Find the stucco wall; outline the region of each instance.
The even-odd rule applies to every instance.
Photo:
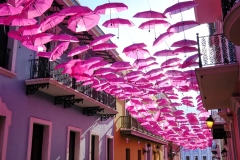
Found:
[[[9,131],[7,150],[7,160],[26,160],[30,117],[34,117],[46,120],[52,122],[51,160],[60,159],[65,159],[66,155],[67,131],[67,126],[73,126],[82,129],[81,146],[81,159],[85,160],[89,159],[89,153],[90,131],[99,134],[100,144],[100,160],[106,159],[106,135],[113,136],[113,119],[109,119],[106,121],[101,121],[99,114],[91,117],[82,114],[82,108],[75,106],[71,108],[64,109],[63,105],[54,105],[54,97],[46,94],[39,91],[32,95],[25,96],[26,89],[25,80],[30,78],[30,64],[29,60],[34,58],[35,53],[19,45],[16,62],[16,77],[12,79],[0,74],[0,96],[2,100],[6,105],[8,109],[12,111],[12,122]]]

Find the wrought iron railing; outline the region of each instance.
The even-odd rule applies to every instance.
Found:
[[[221,123],[225,123],[225,120],[221,117],[218,115],[219,110],[215,109],[216,110],[211,110],[211,114],[213,119],[214,119],[215,122]]]
[[[238,0],[221,0],[222,9],[222,13],[223,19],[224,20],[229,11],[230,11],[235,4],[239,2]]]
[[[122,116],[120,117],[121,119],[121,129],[130,129],[134,130],[138,132],[140,132],[144,134],[155,138],[163,141],[167,141],[165,140],[160,136],[153,134],[146,129],[142,126],[140,124],[137,120],[130,116]]]
[[[236,57],[235,49],[235,45],[231,42],[222,34],[214,34],[216,35],[205,36],[199,37],[197,33],[198,48],[199,56],[199,67],[202,68],[202,66],[213,65],[226,64],[233,63],[237,62]]]
[[[60,64],[59,63],[55,61],[49,62],[48,59],[42,58],[38,59],[36,59],[30,60],[30,79],[43,78],[52,78],[59,82],[63,83],[63,84],[68,86],[92,98],[106,105],[115,110],[116,110],[116,98],[105,92],[103,92],[97,91],[89,86],[83,86],[81,82],[76,82],[76,80],[68,75],[69,74],[62,74],[62,69],[58,69],[56,70],[54,69],[56,65]]]

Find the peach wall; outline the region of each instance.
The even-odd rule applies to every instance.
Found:
[[[159,160],[163,160],[163,153],[164,147],[157,143],[152,142],[145,139],[136,137],[137,136],[124,135],[120,133],[121,123],[121,121],[120,116],[124,116],[125,115],[125,111],[124,106],[125,108],[125,102],[123,101],[117,100],[117,109],[119,112],[116,116],[114,123],[114,132],[115,130],[114,137],[114,145],[115,143],[114,150],[114,160],[121,160],[126,159],[126,148],[129,148],[130,150],[130,159],[135,160],[139,159],[138,158],[138,150],[141,150],[141,159],[144,160],[146,156],[146,152],[144,155],[143,153],[143,149],[147,143],[150,143],[152,145],[152,149],[155,151],[156,151],[156,147],[158,144],[161,148],[160,149],[160,154],[155,153],[156,155],[156,159]],[[154,154],[152,152],[152,158],[154,158]]]

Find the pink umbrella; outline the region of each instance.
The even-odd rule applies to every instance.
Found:
[[[165,18],[167,17],[163,14],[162,13],[150,10],[149,11],[145,11],[136,13],[133,17],[136,18],[149,18],[147,19],[156,18]]]
[[[20,34],[24,36],[25,35],[34,35],[40,33],[41,33],[39,29],[38,30],[39,26],[37,25],[27,25],[29,26],[24,26],[20,27],[17,31],[20,33],[22,33]]]
[[[6,2],[15,7],[20,7],[23,3],[27,3],[29,1],[27,0],[9,0]]]
[[[117,45],[113,43],[103,43],[96,45],[92,46],[92,50],[94,51],[98,51],[109,50],[116,49],[117,47]]]
[[[53,0],[31,0],[24,8],[22,12],[22,15],[25,15],[23,16],[29,19],[41,16],[41,15],[51,7]]]
[[[23,36],[17,31],[12,30],[7,33],[8,35],[8,37],[21,41],[25,40],[26,39],[27,41],[28,37],[27,36]]]
[[[128,7],[123,3],[113,2],[115,3],[107,3],[97,6],[94,10],[95,13],[100,14],[106,14],[117,13],[128,9]]]
[[[109,67],[111,68],[119,71],[122,70],[127,70],[132,69],[132,65],[131,67],[130,62],[115,62]]]
[[[51,56],[49,60],[52,61],[54,61],[60,57],[63,53],[63,52],[67,50],[70,42],[61,42],[60,44],[56,46],[52,52]]]
[[[99,15],[94,13],[95,12],[81,12],[73,16],[71,16],[71,17],[68,21],[68,28],[73,31],[77,33],[77,32],[86,31],[87,31],[94,27],[98,24],[100,17]]]
[[[143,75],[143,72],[139,71],[132,71],[128,73],[124,76],[127,78],[139,77],[139,76]]]
[[[175,33],[173,32],[166,32],[164,33],[159,35],[159,37],[153,42],[153,46],[159,45],[161,43],[170,37]]]
[[[172,58],[167,60],[163,62],[162,61],[161,67],[170,66],[177,65],[175,64],[180,64],[182,61],[182,59],[178,58]]]
[[[184,31],[185,31],[194,27],[198,26],[199,24],[195,21],[189,20],[191,21],[184,21],[178,22],[170,26],[167,30],[167,32],[171,32],[178,33]]]
[[[80,46],[75,48],[68,53],[68,57],[72,57],[76,55],[80,54],[90,49],[89,45],[82,45],[84,46]]]
[[[131,45],[126,47],[123,49],[123,53],[127,54],[125,55],[132,58],[140,59],[138,58],[144,58],[144,55],[149,54],[150,54],[148,50],[142,48],[146,47],[147,46],[143,43],[135,43]]]
[[[99,76],[104,75],[110,73],[115,73],[115,70],[110,68],[101,68],[97,70],[94,72],[94,73],[95,76]]]
[[[53,35],[51,38],[52,40],[61,41],[78,42],[79,42],[78,38],[74,36],[66,34],[60,34],[56,35]]]
[[[39,46],[34,45],[32,41],[27,41],[26,43],[22,43],[22,45],[29,49],[39,52],[45,52],[46,51],[46,47],[43,45],[37,45]]]
[[[135,25],[130,21],[127,19],[117,18],[113,18],[115,19],[111,19],[106,21],[101,25],[107,28],[117,28],[121,26],[126,26],[131,27]]]
[[[159,65],[157,62],[152,62],[152,63],[140,66],[138,69],[139,70],[145,70],[151,68],[151,67]]]
[[[101,57],[91,57],[89,58],[83,62],[84,63],[80,65],[84,66],[90,66],[99,62],[103,61],[103,58]]]
[[[40,34],[33,35],[32,38],[34,45],[42,45],[47,43],[51,41],[52,41],[51,38],[53,35],[54,34],[46,33],[38,33]]]
[[[168,27],[170,24],[170,23],[164,20],[160,20],[154,19],[155,20],[151,20],[141,23],[141,24],[138,28],[145,30],[148,29],[148,30],[153,29],[155,29],[155,27],[164,26],[164,27]]]
[[[173,43],[171,46],[172,47],[181,47],[188,46],[197,45],[197,42],[193,40],[184,39]]]
[[[173,54],[173,50],[163,50],[155,52],[153,56],[155,56],[159,57],[164,56],[164,57],[167,56],[176,56]]]
[[[23,8],[22,6],[16,7],[16,8],[12,6],[7,3],[3,3],[1,4],[0,5],[0,15],[2,16],[6,16],[15,15],[21,13]]]
[[[196,52],[199,50],[195,47],[183,46],[185,47],[181,47],[174,50],[174,54],[177,55],[181,53],[187,53]]]
[[[38,32],[44,32],[49,29],[54,27],[60,23],[64,20],[65,16],[59,15],[59,13],[57,12],[55,13],[54,13],[47,17],[45,20],[40,23],[39,27],[38,31],[39,30]]]
[[[195,63],[195,61],[199,58],[199,54],[197,54],[199,53],[195,54],[191,56],[190,56],[182,63],[181,68],[185,68],[190,67],[191,64]],[[198,62],[197,63],[198,65]]]
[[[115,36],[114,34],[105,34],[103,35],[102,35],[96,38],[91,42],[90,43],[89,45],[92,46],[97,45],[103,43],[107,41],[111,38]]]
[[[67,16],[72,16],[77,14],[78,13],[85,13],[92,12],[92,11],[89,7],[85,6],[70,6],[66,8],[63,8],[59,13],[59,15],[62,15],[66,17]]]
[[[39,52],[37,55],[37,56],[47,58],[49,59],[51,56],[51,52]]]
[[[34,19],[28,19],[24,18],[19,15],[12,15],[14,16],[9,16],[5,18],[4,23],[5,25],[16,26],[26,26],[35,24],[38,22]]]
[[[102,68],[108,64],[109,64],[109,63],[105,61],[101,61],[99,62],[94,64],[90,66],[89,65],[89,70],[96,70]]]
[[[165,10],[163,14],[165,15],[168,14],[172,15],[175,14],[188,10],[198,5],[197,4],[197,3],[193,1],[187,1],[183,2],[179,2],[169,7]]]
[[[134,67],[138,67],[145,66],[151,64],[151,63],[156,61],[156,58],[152,57],[147,57],[149,58],[141,59],[136,59],[133,64]]]

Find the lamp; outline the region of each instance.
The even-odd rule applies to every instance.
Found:
[[[215,121],[213,119],[211,115],[210,115],[208,119],[206,120],[207,126],[210,130],[212,128]]]
[[[224,148],[221,152],[222,157],[227,157],[227,150]]]
[[[143,150],[143,154],[147,153],[145,152],[149,153],[150,151],[151,144],[149,142],[147,145],[148,150],[147,148],[147,151],[144,147]]]

